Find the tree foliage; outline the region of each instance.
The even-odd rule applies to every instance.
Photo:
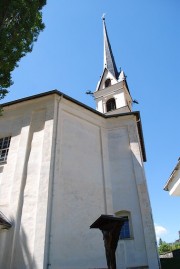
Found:
[[[168,243],[167,243],[160,238],[159,241],[159,245],[158,250],[160,254],[161,254],[171,251],[178,249],[180,249],[180,242]]]
[[[42,21],[42,7],[46,4],[46,0],[0,0],[0,99],[2,99],[8,92],[7,88],[12,85],[11,73],[17,65],[18,61],[29,52],[31,52],[33,47],[33,43],[37,40],[39,34],[44,28],[44,24]]]
[[[165,253],[172,250],[171,247],[171,245],[165,242],[162,242],[160,246],[159,244],[159,252],[160,254]]]

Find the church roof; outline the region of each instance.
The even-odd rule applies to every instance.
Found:
[[[106,115],[84,104],[65,94],[57,90],[54,90],[50,91],[27,97],[2,104],[1,106],[3,107],[7,107],[12,105],[28,101],[35,99],[40,98],[51,95],[56,94],[88,110],[104,118],[114,118],[127,116],[134,115],[136,118],[137,125],[140,139],[142,152],[143,156],[143,160],[145,163],[146,159],[146,155],[144,142],[142,129],[140,116],[140,112],[138,111],[122,113],[110,115]]]
[[[118,74],[119,76],[118,72],[114,58],[110,43],[108,36],[105,22],[105,18],[103,18],[103,26],[104,42],[104,68],[107,68],[113,75],[117,80],[118,78]]]

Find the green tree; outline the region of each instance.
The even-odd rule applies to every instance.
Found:
[[[12,84],[11,73],[14,69],[21,58],[27,54],[25,53],[31,52],[33,47],[33,43],[37,40],[39,34],[44,28],[44,24],[42,21],[42,7],[46,4],[46,0],[0,0],[0,100],[8,93],[7,87],[8,89]]]
[[[172,244],[172,250],[180,249],[180,243],[174,242],[176,243]]]
[[[160,254],[165,253],[172,250],[171,245],[163,241],[162,242],[161,244],[160,244],[158,249]]]

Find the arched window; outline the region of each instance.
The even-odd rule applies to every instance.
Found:
[[[106,111],[108,112],[116,109],[116,103],[114,98],[109,99],[106,103]]]
[[[110,86],[111,84],[111,79],[107,78],[109,79],[106,79],[105,84],[105,88]]]
[[[129,211],[128,211],[122,210],[124,211],[119,211],[114,214],[118,217],[126,217],[126,218],[122,227],[119,235],[119,239],[122,240],[132,238],[132,230],[131,219],[131,215]]]

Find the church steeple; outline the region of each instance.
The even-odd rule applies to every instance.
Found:
[[[116,65],[112,51],[108,36],[106,26],[105,19],[103,16],[103,27],[104,43],[104,68],[107,68],[112,74],[117,80],[118,78],[118,73]]]
[[[94,95],[96,102],[96,109],[100,112],[107,114],[116,114],[123,113],[131,111],[132,103],[132,99],[128,87],[127,83],[126,78],[123,71],[119,73],[118,72],[115,62],[110,43],[108,36],[106,26],[105,19],[103,16],[103,26],[104,48],[104,68],[103,73],[98,84],[95,93],[94,91]]]

